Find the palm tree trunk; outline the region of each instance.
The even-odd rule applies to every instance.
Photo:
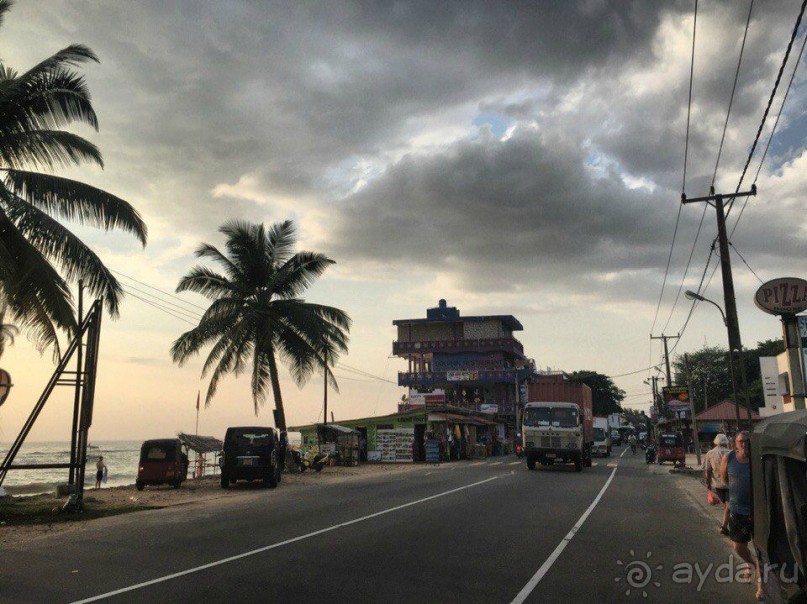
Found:
[[[276,427],[282,431],[286,431],[286,421],[279,381],[277,366],[273,349],[268,352],[268,359],[270,375],[276,411],[275,415]]]

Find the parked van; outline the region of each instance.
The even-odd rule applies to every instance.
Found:
[[[176,438],[172,439],[158,439],[144,441],[141,447],[140,457],[136,482],[136,489],[141,490],[147,485],[154,485],[169,484],[177,489],[187,477],[188,460],[187,455],[183,453],[181,441]]]
[[[611,443],[611,434],[608,423],[608,417],[594,417],[594,434],[593,455],[605,457],[610,456],[612,444]]]

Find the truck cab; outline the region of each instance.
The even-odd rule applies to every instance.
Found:
[[[583,466],[591,466],[591,447],[585,436],[585,419],[578,404],[568,402],[530,402],[525,405],[522,421],[523,446],[528,468],[533,471],[537,461],[543,465],[551,465],[557,462],[573,463],[576,471],[581,471]]]
[[[612,447],[611,432],[607,417],[594,417],[593,440],[593,455],[605,457],[610,456]]]

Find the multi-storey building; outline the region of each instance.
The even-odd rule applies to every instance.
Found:
[[[408,370],[398,374],[398,385],[410,388],[406,409],[419,404],[442,404],[477,411],[496,413],[511,424],[515,422],[516,406],[520,396],[520,386],[535,374],[534,362],[524,355],[523,346],[514,336],[514,332],[524,330],[521,324],[513,315],[470,316],[462,317],[457,307],[448,307],[445,300],[439,300],[439,307],[427,309],[426,318],[393,320],[393,325],[397,326],[397,339],[393,343],[393,354],[408,360]]]

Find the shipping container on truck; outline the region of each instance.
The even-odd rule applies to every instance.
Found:
[[[522,434],[524,451],[529,469],[534,469],[536,462],[546,465],[550,465],[556,462],[571,462],[575,464],[575,469],[579,471],[585,466],[590,468],[593,445],[593,409],[591,389],[584,384],[569,381],[560,376],[550,376],[528,385],[528,396],[522,420]],[[552,412],[561,417],[566,413],[563,409],[576,409],[578,417],[576,425],[560,425],[564,422],[554,422]]]

